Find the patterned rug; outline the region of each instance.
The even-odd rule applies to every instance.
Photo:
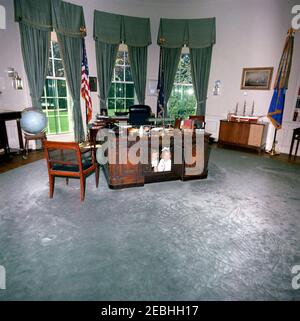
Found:
[[[150,184],[143,187],[114,191],[109,189],[102,173],[100,179],[100,186],[96,190],[94,176],[88,177],[85,203],[80,203],[79,181],[71,180],[67,187],[64,179],[57,179],[53,200],[48,199],[48,182],[46,164],[44,159],[0,175],[0,264],[6,268],[6,290],[0,289],[0,300],[300,300],[300,291],[292,288],[293,266],[300,264],[300,166],[260,157],[254,154],[228,150],[214,149],[211,154],[208,179],[185,182],[178,181]]]

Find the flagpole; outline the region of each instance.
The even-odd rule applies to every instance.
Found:
[[[288,35],[285,42],[283,52],[280,60],[276,78],[274,88],[274,92],[269,109],[267,117],[271,120],[275,128],[275,131],[271,150],[266,152],[271,156],[275,156],[281,154],[276,151],[276,142],[277,130],[281,128],[282,123],[285,100],[285,95],[288,88],[288,84],[292,60],[293,51],[294,37],[295,30],[292,28],[290,28],[287,33]]]
[[[275,128],[275,131],[273,141],[271,150],[267,152],[270,156],[275,156],[280,154],[280,153],[276,151],[276,144],[277,128]]]
[[[89,136],[88,123],[88,108],[87,103],[85,103],[86,107],[85,109],[86,119],[86,139],[89,140]]]

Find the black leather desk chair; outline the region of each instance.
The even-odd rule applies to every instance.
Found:
[[[290,148],[289,157],[293,156],[292,155],[294,143],[296,140],[297,142],[295,153],[295,157],[297,154],[299,145],[300,137],[300,128],[295,128],[293,131],[292,141],[291,144]]]
[[[129,123],[133,125],[144,125],[148,123],[148,118],[149,118],[151,114],[151,110],[150,106],[146,105],[134,105],[129,107]]]

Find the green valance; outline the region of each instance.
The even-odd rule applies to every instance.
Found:
[[[143,47],[151,44],[150,18],[145,18],[133,17],[109,13],[95,10],[94,15],[94,39],[101,42],[109,44],[118,44],[123,42],[129,46]]]
[[[122,31],[121,24],[122,26],[122,16],[120,15],[103,12],[94,10],[94,29],[93,31],[94,39],[100,41],[104,43],[113,44],[119,44],[122,37],[121,35]]]
[[[80,6],[59,0],[52,0],[52,19],[53,27],[57,33],[65,35],[71,37],[81,37],[85,36],[85,23],[83,10],[82,6]]]
[[[168,48],[177,48],[182,47],[185,45],[191,48],[204,48],[216,43],[215,18],[193,19],[169,19],[161,18],[160,23],[158,35],[157,42],[160,46]]]
[[[15,17],[15,21],[24,24],[29,25],[38,29],[43,30],[52,30],[51,6],[51,0],[14,0]]]
[[[143,47],[147,46],[151,44],[150,18],[146,18],[132,17],[127,16],[123,16],[124,28],[124,39],[122,39],[126,45],[134,47]]]

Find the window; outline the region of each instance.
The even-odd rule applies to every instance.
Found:
[[[68,133],[72,127],[71,125],[70,100],[61,56],[60,55],[58,44],[56,41],[51,41],[49,61],[48,68],[48,73],[45,84],[42,99],[42,107],[48,118],[47,134],[53,134]]]
[[[134,89],[134,83],[132,77],[131,71],[128,58],[128,52],[124,50],[119,50],[117,56],[116,62],[114,70],[112,82],[108,98],[108,114],[113,115],[117,112],[127,111],[129,106],[134,105],[135,96]]]
[[[191,115],[196,115],[196,100],[192,83],[190,56],[187,52],[181,55],[181,56],[172,91],[168,103],[168,110],[169,116],[174,118],[178,117],[187,118]]]

